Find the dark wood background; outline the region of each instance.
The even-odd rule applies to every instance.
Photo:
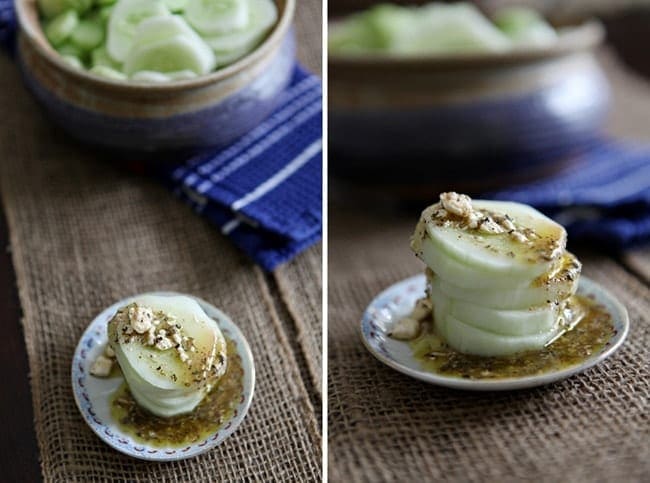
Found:
[[[3,347],[0,351],[0,362],[5,383],[0,400],[0,482],[29,482],[42,480],[34,431],[32,404],[29,383],[29,371],[20,321],[21,313],[11,259],[8,230],[4,217],[0,215],[0,246],[7,249],[0,251],[0,313],[4,330]],[[608,40],[625,62],[634,70],[650,79],[650,58],[647,54],[647,46],[650,42],[650,10],[636,9],[610,15],[603,19],[608,31]],[[336,14],[360,8],[374,2],[366,0],[330,0],[330,12]]]

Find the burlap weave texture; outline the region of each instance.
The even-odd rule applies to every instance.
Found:
[[[544,482],[640,482],[650,480],[650,292],[648,288],[648,248],[637,249],[617,258],[578,251],[586,275],[601,283],[622,301],[630,313],[631,331],[622,349],[609,360],[585,373],[547,387],[514,392],[477,394],[435,387],[410,379],[380,364],[364,348],[359,340],[358,325],[362,312],[372,298],[389,285],[421,271],[423,266],[408,249],[408,242],[419,213],[382,209],[384,205],[362,205],[338,196],[330,207],[329,285],[329,417],[329,474],[332,481],[477,481],[500,482],[519,481]],[[612,84],[613,106],[606,129],[619,139],[650,140],[647,114],[650,103],[650,84],[624,68],[610,51],[602,51],[599,56]]]
[[[288,338],[286,325],[300,322],[281,318],[274,308],[266,277],[211,226],[155,182],[118,169],[113,160],[75,144],[49,122],[23,87],[14,63],[0,55],[0,103],[3,107],[3,120],[0,132],[0,184],[10,235],[23,316],[23,326],[30,367],[36,433],[45,481],[317,481],[321,478],[320,428]],[[225,310],[240,327],[252,347],[258,379],[252,407],[242,426],[221,446],[196,459],[161,464],[136,461],[107,447],[85,425],[74,403],[70,383],[70,362],[78,339],[90,320],[108,305],[125,296],[152,290],[172,290],[194,294]],[[298,15],[310,24],[300,26],[302,35],[320,36],[320,19]],[[309,276],[320,280],[320,253],[316,248],[302,255],[316,272]],[[318,70],[320,53],[303,49],[305,65]],[[311,299],[319,298],[320,287],[307,288]],[[318,12],[317,2],[309,1],[302,7]],[[320,335],[320,306],[316,322],[313,328]],[[309,40],[310,49],[321,45]]]
[[[650,429],[648,400],[650,396],[650,327],[648,288],[613,261],[601,256],[578,253],[585,265],[585,274],[608,287],[629,309],[632,326],[627,342],[615,356],[585,373],[547,387],[504,393],[476,393],[448,390],[411,379],[379,363],[365,349],[359,340],[358,323],[365,306],[380,291],[389,285],[422,270],[421,264],[408,250],[408,238],[414,224],[398,217],[366,211],[354,214],[334,208],[330,211],[329,304],[329,473],[332,481],[520,481],[577,482],[646,481],[650,474]]]

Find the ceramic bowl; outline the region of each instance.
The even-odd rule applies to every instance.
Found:
[[[291,26],[296,0],[276,0],[279,10],[279,20],[264,42],[252,52],[235,63],[209,74],[194,79],[154,85],[142,83],[113,81],[98,77],[68,65],[50,45],[44,36],[39,22],[35,0],[15,0],[19,23],[18,55],[25,81],[28,87],[52,119],[66,131],[83,142],[97,146],[129,151],[185,150],[211,146],[223,146],[250,130],[269,114],[275,106],[281,93],[289,83],[294,63],[295,44]]]
[[[554,46],[501,53],[406,58],[382,55],[335,56],[329,58],[329,139],[333,173],[364,182],[385,182],[392,185],[425,186],[435,180],[440,186],[450,182],[473,182],[479,188],[504,185],[516,176],[522,179],[538,177],[557,168],[556,164],[598,136],[608,106],[609,88],[604,75],[593,54],[594,49],[603,40],[603,27],[595,22],[589,22],[565,32]]]

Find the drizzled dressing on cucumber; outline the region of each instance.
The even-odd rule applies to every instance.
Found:
[[[46,38],[68,64],[78,69],[86,69],[92,74],[112,80],[157,83],[188,79],[205,74],[234,62],[253,50],[263,39],[278,19],[278,10],[273,0],[37,0]]]

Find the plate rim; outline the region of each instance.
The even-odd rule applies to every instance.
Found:
[[[77,408],[81,414],[84,421],[95,434],[106,444],[118,452],[140,460],[159,462],[177,461],[196,457],[218,446],[231,436],[244,421],[251,406],[255,390],[256,374],[254,360],[249,343],[238,325],[224,312],[202,298],[189,294],[173,291],[150,291],[126,297],[101,310],[89,323],[80,337],[73,354],[71,365],[71,379],[72,391]],[[239,403],[240,411],[234,415],[226,424],[199,441],[183,447],[171,448],[159,448],[135,441],[129,435],[124,435],[124,447],[106,436],[103,431],[111,429],[109,425],[101,421],[92,414],[92,403],[87,399],[89,405],[86,409],[80,398],[83,397],[83,387],[79,383],[79,372],[86,376],[85,370],[77,371],[79,365],[85,358],[80,355],[84,349],[83,345],[93,330],[93,326],[97,323],[99,318],[136,298],[149,295],[170,296],[185,296],[197,301],[199,305],[208,307],[227,320],[230,325],[228,329],[237,343],[237,353],[243,360],[249,361],[250,387],[244,385],[243,392],[244,400]],[[127,446],[128,443],[133,447],[140,446],[143,450],[139,451]],[[156,450],[153,454],[149,450]]]
[[[610,340],[611,344],[596,356],[581,363],[558,371],[537,375],[501,379],[485,380],[466,379],[453,376],[446,376],[422,370],[413,369],[377,351],[367,339],[364,333],[364,325],[370,316],[369,312],[378,300],[385,297],[400,285],[422,280],[426,276],[421,273],[395,282],[383,290],[373,298],[364,311],[358,327],[360,337],[365,348],[378,360],[389,367],[412,378],[434,385],[455,389],[470,391],[502,391],[523,389],[536,387],[553,383],[585,371],[604,361],[619,349],[626,339],[629,332],[629,315],[625,306],[608,290],[591,278],[581,275],[579,283],[579,290],[583,282],[588,286],[596,287],[603,297],[597,296],[596,300],[604,298],[613,305],[620,316],[623,330],[618,331]]]

